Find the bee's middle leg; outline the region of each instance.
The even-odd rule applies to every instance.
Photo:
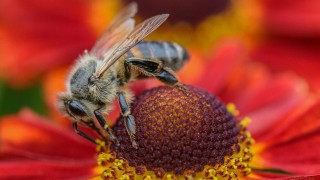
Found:
[[[132,144],[132,145],[136,150],[138,147],[138,145],[135,140],[136,128],[135,121],[132,115],[128,104],[126,100],[123,92],[119,92],[117,93],[118,97],[118,100],[120,105],[121,113],[124,118],[125,126],[130,137]]]

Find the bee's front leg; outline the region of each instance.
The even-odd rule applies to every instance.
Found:
[[[121,113],[125,120],[124,120],[126,128],[131,140],[132,144],[132,145],[136,150],[138,147],[138,145],[135,140],[136,128],[134,117],[131,114],[131,112],[128,104],[125,98],[124,93],[125,92],[119,92],[117,93],[118,97],[118,100],[120,105],[121,111]]]
[[[78,125],[77,122],[73,122],[73,128],[76,133],[82,137],[95,144],[97,144],[95,140],[83,132],[78,129]]]
[[[99,110],[95,110],[94,113],[95,116],[101,126],[101,128],[102,126],[104,130],[105,129],[111,141],[117,145],[118,146],[120,145],[117,139],[113,133],[112,132],[111,128],[109,127],[108,126],[106,122],[106,121],[103,116]]]

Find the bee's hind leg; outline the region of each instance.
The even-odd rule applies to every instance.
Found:
[[[182,84],[180,83],[174,74],[174,72],[172,70],[167,68],[162,68],[164,69],[161,69],[159,73],[156,77],[162,82],[168,85],[170,85],[178,88],[184,91],[185,94],[188,94],[189,92],[187,88]]]
[[[131,140],[132,145],[136,150],[138,147],[138,145],[135,140],[136,128],[134,117],[131,114],[129,106],[125,98],[124,93],[125,92],[119,92],[117,93],[118,97],[118,100],[120,105],[121,113],[124,118],[125,126],[129,135]]]
[[[94,113],[94,114],[97,119],[99,123],[103,128],[104,129],[105,129],[110,139],[115,145],[119,146],[120,144],[116,137],[115,136],[112,132],[111,128],[109,127],[108,126],[106,122],[106,121],[103,116],[99,110],[95,110]]]
[[[145,59],[139,58],[133,57],[135,58],[130,58],[125,61],[125,66],[128,68],[132,67],[136,69],[143,74],[150,77],[155,77],[165,84],[176,87],[184,91],[185,94],[188,94],[188,90],[183,84],[179,83],[179,82],[177,78],[174,74],[175,74],[171,69],[164,67],[163,68],[163,64],[160,60],[154,59]]]

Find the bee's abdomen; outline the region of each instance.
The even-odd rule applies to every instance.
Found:
[[[137,57],[147,59],[155,59],[162,61],[164,67],[168,67],[175,71],[178,71],[184,64],[189,58],[189,56],[186,50],[181,46],[175,43],[170,42],[158,41],[144,41],[139,43],[128,52],[127,55],[133,57]]]

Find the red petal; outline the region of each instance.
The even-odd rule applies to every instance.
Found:
[[[290,75],[282,75],[284,76],[275,77],[261,87],[256,92],[252,92],[252,94],[247,97],[249,99],[244,98],[243,102],[248,104],[241,104],[245,106],[239,106],[239,110],[246,116],[250,117],[252,120],[248,127],[250,131],[258,141],[266,138],[274,133],[273,128],[278,126],[281,122],[295,111],[299,110],[301,104],[303,103],[307,96],[307,91],[305,83],[301,81],[295,77]],[[251,111],[245,111],[249,109]],[[242,108],[246,109],[243,111]]]
[[[265,163],[264,165],[267,167],[278,168],[290,172],[307,175],[320,173],[320,132],[318,128],[318,131],[310,134],[301,136],[286,142],[267,147],[260,152],[259,154]]]
[[[47,120],[39,117],[29,111],[24,110],[19,115],[13,116],[8,116],[1,119],[0,126],[0,139],[2,143],[0,151],[0,159],[6,159],[14,157],[18,158],[47,159],[89,159],[94,161],[95,151],[95,146],[77,135],[73,132],[63,127],[56,126]]]
[[[305,176],[295,176],[291,177],[279,178],[277,179],[284,180],[318,180],[320,179],[320,175],[307,175]]]
[[[244,54],[243,48],[242,44],[238,41],[234,40],[227,40],[223,41],[216,45],[217,48],[215,50],[214,55],[211,60],[211,62],[206,65],[204,71],[203,76],[197,84],[201,87],[213,93],[216,93],[220,91],[226,83],[228,78],[229,78],[231,73],[237,66],[241,61]]]
[[[7,79],[9,83],[16,85],[24,85],[30,83],[30,81],[44,72],[62,65],[70,64],[83,50],[93,44],[95,37],[92,29],[89,25],[87,20],[88,13],[90,9],[89,2],[80,0],[62,1],[49,1],[29,0],[25,1],[9,0],[1,1],[0,11],[2,15],[2,27],[5,32],[1,38],[3,43],[2,59],[0,65],[0,75]]]
[[[270,129],[297,108],[306,97],[307,92],[306,83],[299,78],[291,74],[281,73],[283,74],[273,74],[260,64],[252,62],[247,62],[234,71],[225,89],[218,95],[226,102],[231,102],[235,103],[242,116],[248,116],[253,120],[249,125],[249,129],[256,139],[261,139],[273,132]]]
[[[320,36],[320,2],[317,0],[299,1],[301,0],[263,0],[262,3],[262,7],[264,10],[264,19],[262,20],[268,30],[274,33],[289,35],[294,36],[300,36],[307,37]]]
[[[260,178],[248,178],[248,180],[255,180],[257,179],[262,180],[260,179],[267,180],[273,179],[282,180],[318,180],[320,179],[320,175],[303,175],[297,176],[285,174],[266,173],[265,172],[252,171],[254,172],[252,173]]]
[[[310,41],[306,40],[302,41],[296,41],[285,39],[281,39],[273,40],[271,39],[258,46],[254,51],[252,55],[254,59],[262,62],[266,64],[274,70],[279,71],[287,70],[290,71],[294,71],[308,80],[311,86],[311,89],[320,92],[320,78],[319,74],[320,64],[319,58],[320,60],[320,44],[315,41]]]
[[[298,111],[297,111],[287,118],[284,119],[276,125],[276,128],[273,128],[273,134],[268,136],[268,143],[272,144],[281,143],[287,142],[304,135],[312,133],[320,129],[320,102],[319,98],[311,97],[310,99],[300,106],[299,105]]]
[[[16,161],[0,162],[0,179],[42,179],[87,179],[94,176],[93,168],[95,163],[83,161],[52,161],[40,160],[36,162],[34,161],[24,160],[26,161]]]

